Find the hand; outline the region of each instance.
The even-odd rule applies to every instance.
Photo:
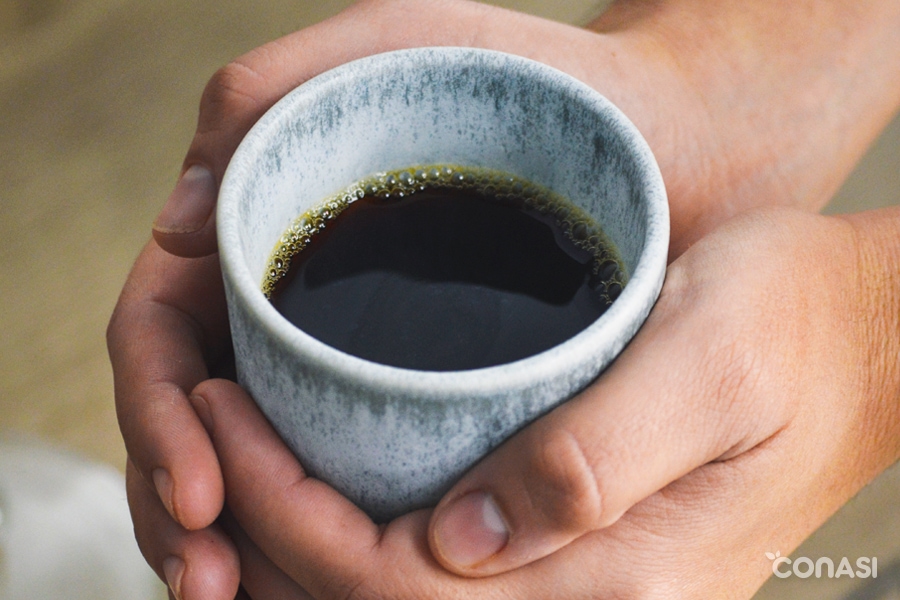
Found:
[[[478,4],[453,1],[434,2],[426,11],[419,2],[373,1],[360,3],[333,19],[253,51],[216,73],[204,93],[197,133],[185,161],[183,176],[155,225],[154,239],[138,260],[110,324],[108,338],[116,381],[117,410],[131,461],[130,501],[144,554],[162,576],[166,556],[170,582],[177,577],[186,596],[212,592],[216,580],[222,594],[237,586],[235,551],[217,526],[205,530],[221,511],[223,485],[216,456],[187,399],[186,391],[208,377],[208,364],[227,362],[228,338],[216,259],[192,262],[169,255],[202,256],[214,251],[214,203],[216,188],[234,148],[255,120],[284,93],[319,72],[362,55],[403,47],[446,44],[490,47],[536,58],[579,77],[605,93],[635,121],[653,147],[667,181],[673,214],[673,257],[725,218],[750,206],[778,199],[793,205],[816,207],[845,174],[892,109],[883,98],[895,92],[895,80],[880,81],[885,69],[865,68],[865,76],[885,85],[843,85],[849,74],[837,69],[806,70],[801,63],[811,57],[828,64],[815,40],[797,51],[783,52],[779,44],[763,40],[771,51],[762,76],[747,79],[741,71],[760,49],[744,41],[695,31],[688,37],[696,47],[688,48],[671,23],[692,24],[684,10],[672,22],[669,10],[633,11],[640,3],[621,3],[594,25],[602,35]],[[860,33],[854,49],[864,40],[889,67],[895,40],[867,27],[847,28]],[[788,80],[802,87],[801,76],[810,73],[816,90],[839,86],[844,95],[798,98]],[[735,59],[728,77],[712,76],[709,49]],[[164,506],[174,520],[152,528],[148,514]],[[840,129],[843,145],[813,143],[797,152],[796,140],[833,139]],[[857,60],[839,62],[851,75],[860,71]],[[141,495],[134,483],[150,486],[151,496]]]
[[[678,0],[619,0],[586,30],[464,0],[435,0],[425,4],[411,0],[363,0],[334,18],[257,48],[216,72],[204,91],[196,135],[185,159],[181,179],[154,226],[154,238],[161,247],[178,256],[202,256],[216,252],[213,210],[217,186],[232,154],[247,131],[269,107],[297,85],[337,65],[375,53],[418,46],[462,45],[505,51],[538,60],[570,74],[605,94],[631,118],[653,148],[666,182],[671,208],[673,258],[715,226],[747,208],[775,204],[818,209],[828,200],[896,110],[900,96],[900,80],[894,76],[900,57],[900,43],[891,24],[900,20],[896,2],[878,0],[794,3],[791,7],[767,0],[757,0],[749,11],[744,3],[721,2],[711,7]],[[845,32],[839,41],[820,34],[832,28]]]
[[[215,598],[234,598],[237,582],[237,555],[228,537],[212,523],[223,508],[223,484],[215,452],[192,407],[188,404],[185,392],[210,376],[209,372],[230,359],[230,344],[225,303],[217,256],[191,260],[168,255],[151,241],[137,259],[108,328],[108,345],[113,366],[118,416],[128,452],[127,479],[132,516],[136,526],[138,542],[149,563],[163,579],[165,563],[170,574],[189,564],[196,574],[186,588],[204,589]],[[165,529],[167,546],[150,541],[158,532],[143,532],[140,524],[148,522],[145,513],[162,507],[164,503],[173,527]],[[135,502],[135,485],[154,486],[157,493],[151,504]],[[143,465],[144,471],[139,476],[135,464]]]
[[[239,386],[224,380],[206,380],[194,390],[193,402],[214,443],[234,519],[229,526],[239,550],[244,586],[253,598],[670,598],[748,598],[771,572],[765,551],[791,549],[880,471],[900,457],[900,311],[900,255],[889,266],[874,253],[885,241],[859,222],[774,209],[740,216],[698,243],[672,264],[662,295],[644,328],[598,383],[521,432],[477,465],[452,489],[436,509],[410,513],[381,528],[326,484],[305,476],[303,469]],[[900,208],[866,217],[886,225],[885,234],[900,232]],[[166,512],[158,508],[144,526],[169,528]],[[151,504],[152,491],[144,488],[145,503]]]

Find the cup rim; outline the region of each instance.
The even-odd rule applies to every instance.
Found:
[[[648,144],[624,113],[595,90],[571,76],[537,61],[498,51],[459,47],[431,47],[390,51],[351,61],[317,76],[289,92],[263,115],[242,140],[228,165],[219,192],[216,219],[222,275],[232,286],[234,297],[255,320],[265,334],[300,356],[311,369],[324,369],[365,386],[376,386],[383,390],[400,389],[426,400],[446,401],[512,389],[526,389],[596,363],[600,355],[616,356],[639,328],[659,294],[665,274],[669,235],[668,201],[661,173]],[[637,158],[635,165],[646,190],[646,233],[643,248],[627,284],[616,301],[593,323],[574,336],[543,352],[509,363],[462,371],[426,371],[402,368],[370,361],[331,347],[292,324],[270,304],[244,262],[240,244],[238,204],[256,162],[278,130],[298,114],[300,109],[360,75],[387,68],[398,59],[424,62],[449,61],[508,68],[512,66],[545,85],[555,87],[575,100],[612,116],[616,131]],[[618,338],[623,338],[618,348],[610,349]]]

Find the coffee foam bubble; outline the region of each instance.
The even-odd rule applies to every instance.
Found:
[[[596,222],[582,209],[560,195],[542,186],[504,172],[488,168],[441,164],[416,166],[404,169],[377,173],[355,183],[340,192],[329,197],[297,218],[285,232],[277,243],[269,259],[262,284],[262,290],[269,299],[277,282],[287,274],[293,256],[302,251],[316,234],[322,231],[351,203],[365,197],[380,198],[386,202],[403,198],[430,187],[474,192],[496,201],[515,203],[547,217],[552,217],[570,242],[593,256],[592,274],[603,281],[604,289],[598,290],[611,302],[618,296],[627,281],[627,274],[614,246]]]

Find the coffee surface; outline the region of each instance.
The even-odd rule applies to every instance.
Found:
[[[419,183],[399,193],[370,182],[348,201],[319,208],[317,224],[308,214],[295,229],[301,250],[276,252],[272,272],[279,271],[269,290],[271,302],[279,312],[300,329],[334,348],[371,361],[404,368],[432,371],[466,370],[507,363],[539,353],[571,338],[596,320],[619,294],[625,279],[610,247],[600,242],[592,224],[547,200],[535,201],[535,187],[484,185],[484,178],[428,178],[426,174]],[[416,171],[400,173],[414,182]]]

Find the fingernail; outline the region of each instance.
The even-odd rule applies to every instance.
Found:
[[[190,233],[200,230],[208,220],[215,204],[216,198],[216,184],[213,174],[206,168],[200,165],[193,165],[185,171],[179,180],[155,222],[153,228],[162,233]]]
[[[177,600],[182,600],[181,589],[181,582],[185,567],[184,563],[179,557],[171,556],[165,559],[162,565],[167,584],[170,589]]]
[[[212,429],[212,417],[210,408],[206,399],[199,395],[191,394],[189,398],[195,412],[205,428],[209,433]]]
[[[165,506],[167,511],[175,518],[173,500],[173,481],[169,473],[164,468],[158,468],[152,471],[153,482],[159,496]]]
[[[491,495],[479,491],[469,493],[458,498],[442,511],[435,526],[434,534],[437,550],[446,561],[465,568],[474,566],[492,557],[505,547],[509,538],[509,534],[505,519]]]

